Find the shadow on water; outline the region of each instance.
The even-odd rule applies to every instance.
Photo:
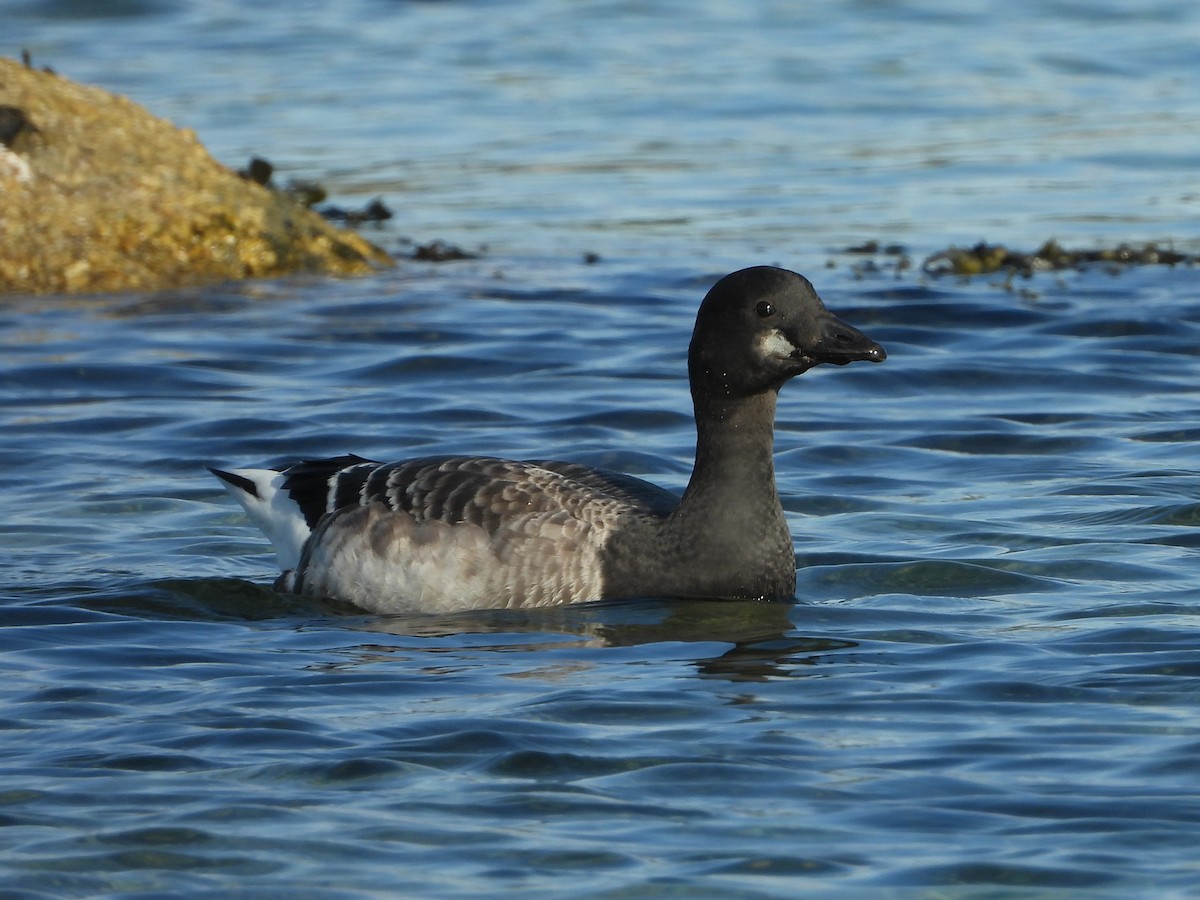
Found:
[[[435,641],[453,639],[456,647],[504,652],[574,647],[613,648],[672,643],[724,645],[719,653],[694,659],[701,675],[737,681],[759,681],[793,675],[796,666],[816,666],[828,652],[855,648],[858,643],[838,638],[797,635],[790,619],[793,603],[755,601],[643,599],[546,608],[479,610],[437,615],[371,616],[344,602],[287,595],[243,579],[162,579],[139,586],[79,596],[78,605],[92,611],[138,618],[261,623],[272,622],[283,628],[325,628]],[[371,644],[364,662],[386,658],[387,647]]]

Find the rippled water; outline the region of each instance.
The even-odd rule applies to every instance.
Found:
[[[325,179],[344,202],[383,193],[399,218],[375,238],[395,250],[402,235],[488,245],[480,260],[437,266],[410,263],[361,281],[298,279],[93,301],[16,298],[0,308],[0,545],[7,551],[0,583],[0,868],[6,897],[368,897],[1193,896],[1200,888],[1200,657],[1196,656],[1200,306],[1194,267],[1041,275],[1014,288],[863,267],[836,247],[870,237],[903,242],[915,258],[951,240],[1185,240],[1194,226],[1197,101],[1183,83],[1200,31],[1193,6],[988,8],[954,14],[913,4],[743,4],[360,3],[246,10],[221,3],[90,4],[8,4],[13,38],[66,73],[114,87],[191,126],[230,163],[262,151],[293,173]],[[622,469],[678,489],[686,480],[693,441],[683,359],[697,301],[719,274],[756,262],[781,262],[809,273],[831,307],[889,348],[885,365],[814,370],[786,387],[780,407],[777,468],[801,566],[796,604],[687,603],[662,600],[446,617],[383,618],[271,592],[272,554],[203,467],[352,451],[379,457],[446,452],[565,457]]]
[[[1198,107],[1195,88],[1200,16],[1191,0],[1087,3],[995,0],[949,5],[919,1],[662,0],[658,2],[521,0],[359,0],[245,4],[167,0],[6,0],[6,41],[63,72],[128,94],[198,134],[220,159],[238,167],[254,152],[271,158],[281,175],[316,178],[347,202],[381,195],[396,209],[399,232],[421,240],[439,237],[504,253],[584,252],[649,259],[716,259],[734,269],[748,256],[823,264],[825,248],[872,238],[940,244],[991,239],[1035,245],[1051,235],[1069,243],[1110,239],[1195,241]]]

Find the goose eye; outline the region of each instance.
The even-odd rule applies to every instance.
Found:
[[[771,303],[764,301],[760,301],[755,308],[758,315],[763,318],[767,318],[775,314],[775,309]]]

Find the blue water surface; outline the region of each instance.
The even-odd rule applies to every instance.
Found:
[[[4,897],[1185,897],[1200,894],[1200,657],[1196,654],[1200,504],[1200,294],[1193,265],[1104,269],[965,280],[921,274],[923,256],[984,238],[1030,249],[1051,236],[1072,247],[1148,241],[1195,253],[1200,14],[1193,4],[897,3],[382,2],[263,4],[59,1],[2,3],[7,40],[66,75],[117,90],[191,129],[228,165],[263,153],[286,178],[317,178],[346,206],[382,196],[397,217],[368,235],[394,253],[440,237],[479,254],[444,265],[410,261],[357,281],[307,277],[105,298],[10,297],[0,305],[0,759],[0,881]],[[380,458],[448,452],[568,458],[628,471],[677,490],[686,483],[694,444],[684,358],[697,302],[720,274],[762,262],[805,271],[832,309],[888,347],[885,365],[818,368],[785,387],[780,404],[776,467],[800,566],[796,603],[642,601],[397,619],[271,591],[275,563],[265,541],[203,469],[352,451]],[[868,239],[896,252],[845,253]]]

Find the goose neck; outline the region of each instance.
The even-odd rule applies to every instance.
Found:
[[[719,503],[727,509],[753,505],[761,510],[763,503],[778,504],[773,462],[773,433],[777,394],[772,390],[744,398],[696,399],[697,446],[694,471],[681,505],[700,502]]]

